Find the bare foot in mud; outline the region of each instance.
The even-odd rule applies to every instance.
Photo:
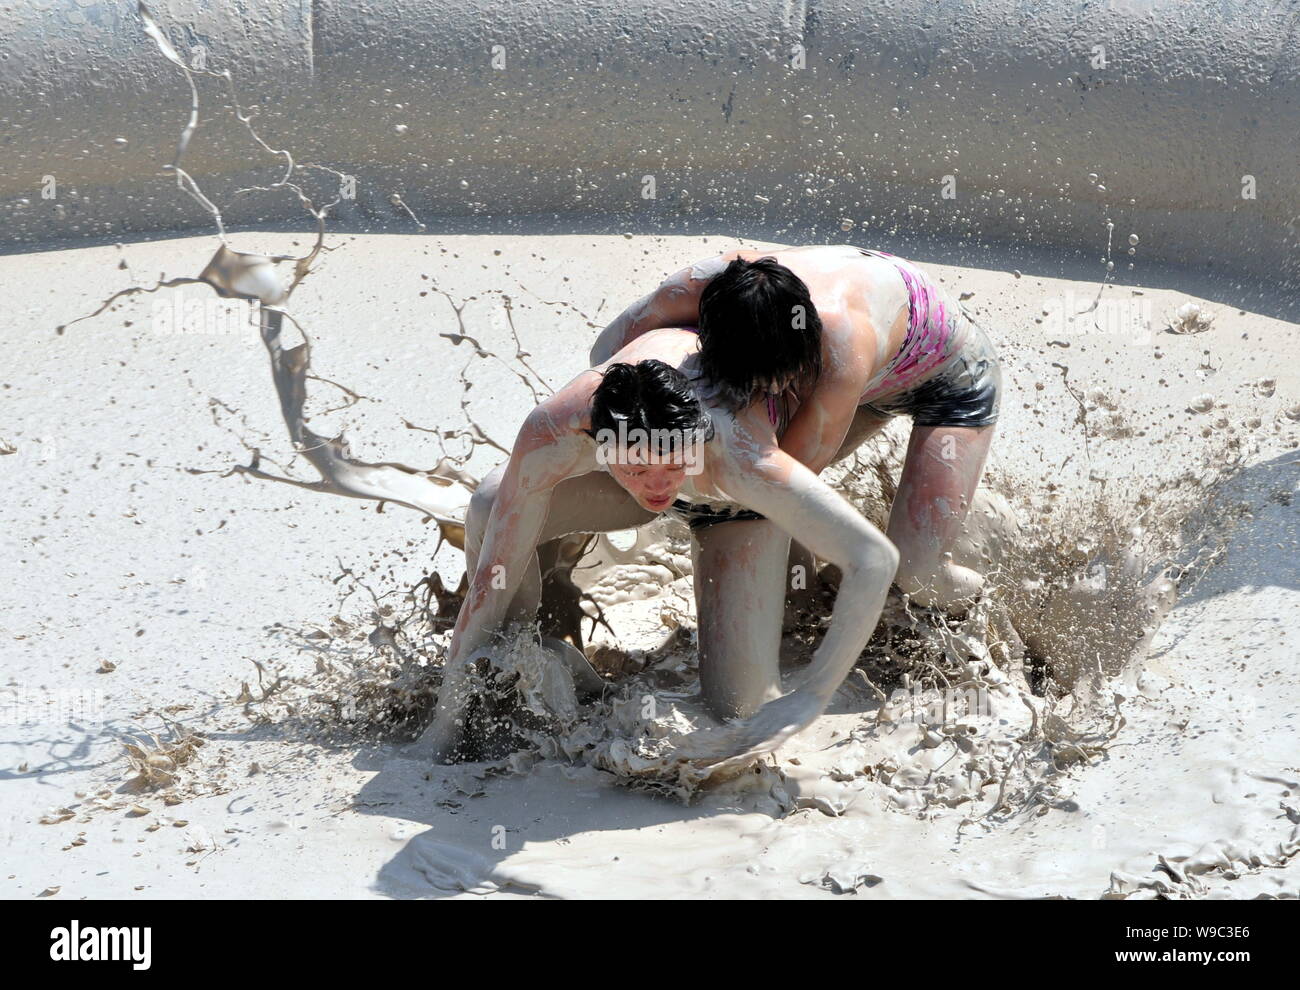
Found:
[[[982,589],[973,596],[947,603],[942,606],[933,606],[926,609],[950,624],[960,624],[966,622],[984,601],[986,592]]]

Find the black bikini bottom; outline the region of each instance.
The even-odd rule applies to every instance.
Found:
[[[672,504],[669,510],[687,523],[692,531],[723,522],[746,520],[761,520],[767,517],[748,509],[718,509],[706,504],[690,503],[678,498]]]
[[[878,413],[891,416],[904,415],[912,417],[914,426],[982,427],[991,425],[998,420],[1001,390],[1001,374],[999,360],[984,330],[972,321],[966,340],[960,350],[921,383],[886,399],[861,404]]]

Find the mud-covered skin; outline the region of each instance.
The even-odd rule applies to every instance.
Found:
[[[975,427],[992,425],[998,419],[1002,385],[999,359],[984,329],[960,315],[959,320],[967,323],[961,344],[953,354],[915,386],[866,401],[863,405],[883,415],[909,415],[916,426],[958,426]]]
[[[906,338],[909,312],[908,289],[889,260],[864,256],[856,246],[839,245],[784,248],[769,251],[735,250],[684,267],[618,316],[599,336],[590,353],[593,365],[652,328],[698,326],[700,295],[711,277],[736,258],[751,260],[770,256],[793,271],[807,286],[822,323],[822,373],[815,387],[795,396],[799,406],[781,440],[781,448],[816,472],[823,470],[839,448],[873,373],[887,364]]]
[[[817,473],[882,427],[892,415],[913,415],[913,431],[888,534],[902,557],[896,583],[922,605],[955,608],[978,593],[984,584],[978,573],[951,563],[950,553],[982,473],[1000,400],[1000,365],[986,334],[922,270],[901,258],[848,245],[732,251],[682,269],[621,314],[602,332],[592,350],[593,359],[659,325],[697,325],[699,298],[709,278],[736,258],[772,257],[805,281],[822,322],[822,372],[817,382],[800,392],[788,391],[784,398],[794,411],[779,441],[782,449]],[[760,519],[724,518],[716,506],[711,514],[682,509],[694,532],[720,533],[732,526],[755,526]]]
[[[699,539],[697,579],[701,628],[701,672],[707,702],[720,715],[747,715],[780,693],[776,670],[784,598],[782,579],[791,531],[814,553],[842,568],[844,575],[829,629],[811,665],[797,709],[815,719],[852,666],[875,628],[899,555],[884,535],[811,471],[781,450],[762,402],[734,414],[706,401],[714,420],[715,437],[705,444],[701,470],[680,483],[680,488],[710,499],[731,501],[762,513],[769,521],[746,524],[765,527],[760,553],[731,552],[735,535]],[[571,533],[624,529],[654,518],[644,494],[634,496],[598,459],[596,443],[585,431],[590,428],[589,406],[604,364],[581,374],[528,414],[507,463],[484,482],[471,505],[466,532],[467,557],[473,576],[453,632],[435,718],[414,748],[415,754],[439,761],[449,757],[460,739],[470,677],[465,663],[509,617],[523,617],[535,609],[539,585],[535,550],[540,543]],[[629,363],[656,357],[692,376],[697,373],[697,337],[681,330],[667,329],[645,334],[609,359]],[[746,746],[753,744],[753,731],[744,736]]]

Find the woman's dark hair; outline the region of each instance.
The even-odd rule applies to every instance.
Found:
[[[821,321],[804,282],[790,270],[769,256],[752,261],[735,259],[703,289],[699,309],[700,364],[702,375],[719,386],[722,400],[733,410],[748,404],[771,383],[791,377],[797,386],[814,382],[821,371]]]
[[[676,369],[658,359],[646,359],[635,364],[617,363],[607,368],[592,397],[590,435],[600,441],[602,431],[612,431],[612,435],[629,435],[635,430],[645,431],[646,438],[659,438],[659,454],[675,450],[680,439],[694,437],[707,441],[713,434],[712,420],[687,378]]]

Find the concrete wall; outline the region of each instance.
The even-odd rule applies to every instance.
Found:
[[[342,214],[364,223],[397,222],[392,192],[423,215],[580,211],[643,230],[708,216],[799,222],[844,217],[868,224],[862,243],[881,241],[895,224],[988,242],[1012,240],[1102,253],[1108,216],[1116,222],[1116,265],[1126,264],[1129,232],[1141,235],[1137,257],[1237,270],[1259,266],[1295,275],[1300,255],[1300,0],[738,0],[725,4],[638,0],[315,0],[156,0],[150,7],[180,52],[205,45],[210,67],[232,69],[242,103],[259,105],[258,125],[271,145],[358,176],[358,198]],[[189,112],[189,91],[179,70],[159,55],[129,0],[24,0],[0,11],[0,241],[10,244],[205,225],[208,220],[163,171]],[[302,215],[287,192],[232,197],[235,188],[279,177],[276,159],[257,150],[221,107],[222,83],[201,81],[205,115],[186,164],[234,223],[270,222]],[[330,199],[337,183],[308,175],[303,181]],[[58,180],[55,199],[40,198],[45,175]],[[1255,199],[1242,198],[1244,176],[1254,176]],[[955,176],[955,198],[944,198],[944,176]],[[654,176],[655,199],[644,198],[644,176]]]

